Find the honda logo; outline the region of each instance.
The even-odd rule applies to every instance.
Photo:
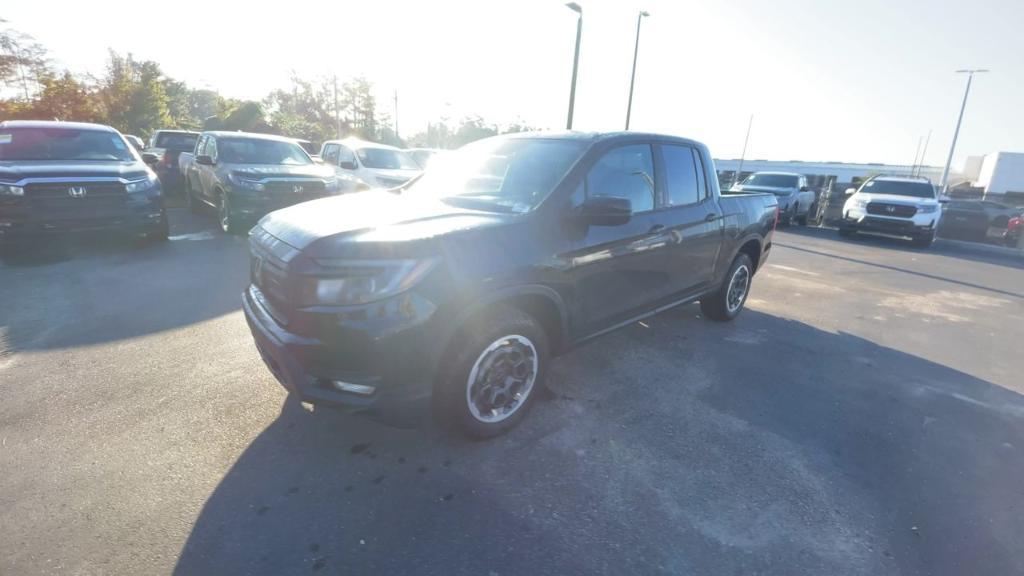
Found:
[[[69,187],[68,192],[69,196],[75,198],[80,198],[85,197],[87,192],[85,187],[77,186]]]
[[[299,185],[294,185],[293,188],[293,192],[297,194],[302,193],[304,189],[303,186]]]

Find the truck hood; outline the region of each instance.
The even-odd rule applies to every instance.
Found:
[[[923,198],[901,195],[885,194],[863,193],[859,193],[852,196],[869,202],[881,202],[916,206],[927,205],[937,205],[939,201],[933,198]]]
[[[0,180],[7,181],[17,181],[23,178],[78,177],[119,177],[129,179],[143,178],[147,172],[147,168],[143,162],[62,161],[0,161]]]
[[[260,221],[259,226],[275,237],[313,257],[335,256],[347,246],[381,243],[393,244],[414,242],[435,238],[456,232],[504,224],[518,215],[481,212],[452,206],[434,198],[419,198],[403,196],[384,191],[370,191],[326,198],[303,203],[270,213]]]
[[[796,192],[797,190],[791,187],[785,188],[751,185],[737,185],[732,188],[733,191],[760,192],[772,193],[776,195],[790,195]]]
[[[226,168],[236,174],[255,178],[276,177],[288,177],[293,176],[323,178],[329,178],[334,176],[334,172],[330,167],[316,164],[306,165],[285,165],[227,164]]]

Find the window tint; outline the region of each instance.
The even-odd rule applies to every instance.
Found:
[[[327,144],[324,148],[323,160],[329,164],[337,164],[339,155],[339,145],[335,144]]]
[[[217,161],[218,154],[217,145],[215,138],[209,137],[207,141],[205,154],[209,156],[213,161]]]
[[[586,177],[587,197],[612,196],[627,198],[631,201],[633,214],[654,209],[654,175],[651,149],[649,145],[632,145],[613,149],[608,152],[591,168]]]
[[[697,167],[692,149],[684,146],[664,145],[662,149],[667,187],[666,196],[666,205],[671,206],[677,206],[693,204],[701,201],[703,195],[700,190]]]
[[[207,136],[201,136],[198,142],[197,147],[195,151],[195,155],[204,155],[205,153],[206,144],[210,138]]]

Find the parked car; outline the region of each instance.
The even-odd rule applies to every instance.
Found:
[[[310,156],[314,161],[320,161],[319,152],[319,148],[312,142],[308,140],[302,139],[294,139]]]
[[[1014,245],[1009,224],[1012,219],[1021,215],[1024,209],[1012,207],[990,201],[966,200],[952,200],[942,206],[942,216],[939,234],[946,237],[980,242],[989,241]]]
[[[163,185],[164,189],[170,191],[179,189],[184,184],[178,166],[180,154],[194,149],[199,133],[195,132],[176,130],[158,130],[150,137],[150,146],[147,151],[156,155],[159,160],[154,168]]]
[[[486,437],[501,434],[519,421],[535,398],[551,357],[600,334],[680,304],[699,300],[705,317],[730,321],[741,312],[755,272],[768,256],[779,206],[774,194],[720,194],[711,155],[703,144],[680,138],[629,132],[609,134],[514,134],[480,140],[453,153],[445,170],[429,171],[396,193],[380,190],[311,202],[271,213],[250,234],[251,282],[243,297],[244,311],[262,359],[281,383],[302,400],[371,414],[388,422],[410,422],[430,404],[471,436]]]
[[[337,177],[331,168],[316,163],[293,139],[263,134],[212,131],[202,133],[198,139],[185,177],[186,201],[193,212],[208,206],[217,208],[221,227],[225,233],[242,233],[266,213],[286,206],[347,191],[354,191],[357,183],[350,177]]]
[[[941,215],[940,204],[934,185],[926,178],[886,176],[876,176],[864,181],[858,189],[850,188],[845,191],[848,197],[844,204],[842,218],[837,225],[840,236],[850,236],[860,232],[872,232],[909,237],[915,245],[930,246],[935,238]]]
[[[145,150],[145,145],[142,139],[138,136],[128,134],[130,135],[123,135],[132,147],[137,153],[142,154]]]
[[[444,152],[443,150],[428,148],[412,148],[406,149],[406,153],[411,156],[421,169],[425,169],[429,161],[438,154]]]
[[[337,174],[350,176],[358,179],[371,188],[394,188],[419,175],[422,169],[412,157],[399,148],[350,138],[351,139],[326,141],[322,146],[320,154],[324,164],[331,166]]]
[[[33,240],[63,233],[82,231],[113,231],[144,235],[156,240],[167,240],[168,224],[160,181],[143,161],[154,162],[156,158],[148,154],[140,156],[119,132],[108,126],[82,123],[39,121],[0,121],[0,241],[8,245],[21,240]]]
[[[755,172],[749,176],[742,182],[733,186],[731,190],[735,192],[765,192],[774,194],[778,199],[780,211],[780,222],[787,225],[796,222],[806,226],[808,217],[816,200],[816,194],[808,186],[806,177],[800,174],[781,172]]]

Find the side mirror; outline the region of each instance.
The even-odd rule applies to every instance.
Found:
[[[632,213],[631,201],[627,198],[607,196],[587,198],[579,207],[579,211],[583,219],[591,225],[604,226],[616,226],[625,224],[629,221]]]
[[[158,163],[159,159],[157,155],[153,153],[145,152],[140,155],[144,163],[148,165],[153,165]]]
[[[803,186],[799,188],[800,193],[801,192],[806,192],[810,191],[810,188],[807,186]]]
[[[346,170],[355,170],[358,168],[355,162],[347,161],[339,161],[339,167]]]
[[[213,166],[214,162],[210,155],[199,155],[195,157],[195,162],[196,164]]]
[[[937,199],[940,204],[947,204],[950,202],[950,198],[947,196],[941,196]]]
[[[850,187],[845,190],[845,195],[848,195],[846,196],[852,195],[856,193],[856,188]]]

